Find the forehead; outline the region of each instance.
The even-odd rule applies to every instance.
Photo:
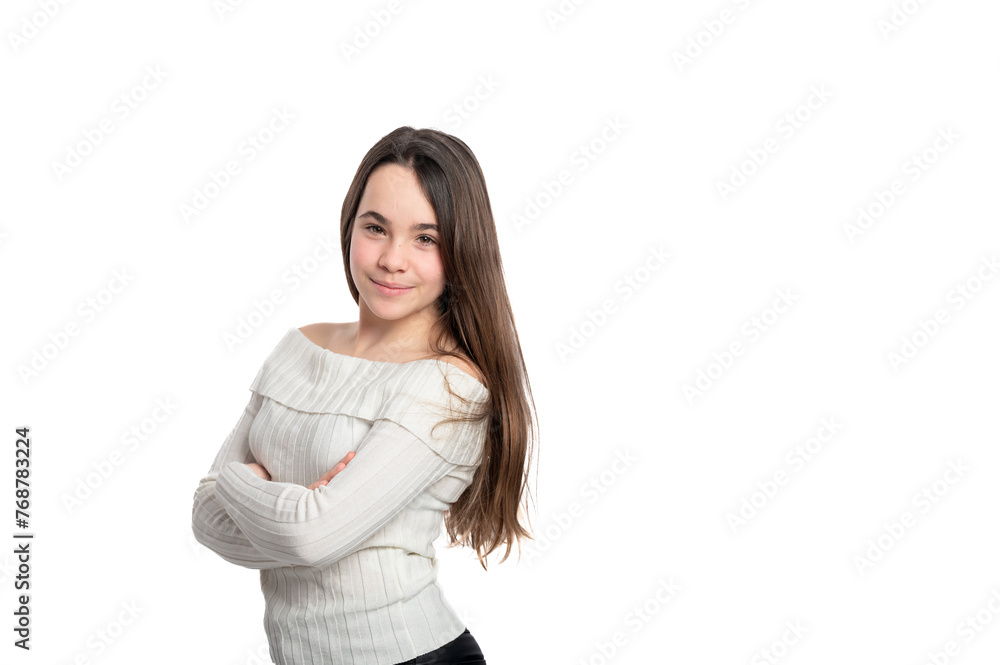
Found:
[[[363,213],[365,203],[411,210],[433,213],[433,209],[414,170],[397,164],[382,164],[369,174],[360,202],[358,213]],[[378,210],[384,214],[385,210]]]
[[[375,216],[381,223],[402,230],[403,226],[415,228],[437,223],[437,216],[420,183],[414,170],[398,164],[381,164],[368,175],[355,218],[358,222]]]

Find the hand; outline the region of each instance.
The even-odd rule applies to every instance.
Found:
[[[253,472],[264,480],[269,481],[272,479],[269,473],[264,467],[259,464],[255,463],[246,464]]]
[[[347,463],[355,456],[355,452],[352,451],[347,453],[341,461],[306,489],[312,490],[321,486],[325,486],[333,477],[346,468]]]

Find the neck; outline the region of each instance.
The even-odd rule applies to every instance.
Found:
[[[354,356],[372,358],[376,356],[391,362],[403,362],[407,360],[433,356],[431,341],[434,330],[434,320],[422,311],[403,318],[395,320],[387,320],[374,315],[362,300],[359,312],[359,321],[347,330],[346,346]]]

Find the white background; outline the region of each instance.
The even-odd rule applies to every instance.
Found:
[[[13,480],[3,481],[0,567],[5,663],[254,663],[266,649],[257,572],[232,566],[194,542],[189,521],[193,491],[249,399],[248,387],[266,355],[291,326],[357,319],[339,254],[310,264],[321,238],[337,239],[341,203],[361,157],[378,138],[400,125],[435,127],[463,138],[478,156],[489,184],[507,280],[540,423],[534,543],[484,574],[468,550],[441,550],[442,584],[492,663],[758,663],[929,662],[988,663],[1000,655],[997,415],[1000,315],[996,181],[1000,6],[984,0],[960,2],[586,2],[558,19],[553,2],[400,2],[340,3],[247,1],[221,13],[216,2],[69,2],[47,17],[36,1],[3,4],[0,277],[3,284],[3,477],[13,477],[15,426],[32,432],[31,652],[14,648]],[[277,288],[286,297],[232,350],[223,339]],[[180,213],[231,159],[242,168],[197,216]],[[266,127],[277,108],[295,118],[249,161],[239,146]],[[151,418],[159,398],[177,407],[136,446],[122,444],[123,433]],[[794,451],[816,436],[824,417],[838,426],[806,461]],[[88,153],[67,173],[54,166],[74,150]],[[60,349],[51,340],[73,322],[79,329]],[[287,270],[315,267],[303,283],[285,280]],[[123,603],[136,606],[139,617],[120,627]],[[113,131],[86,145],[106,118]],[[857,226],[859,206],[879,214]],[[111,297],[92,315],[87,299]],[[704,373],[701,394],[684,393]],[[135,106],[122,118],[122,94]]]

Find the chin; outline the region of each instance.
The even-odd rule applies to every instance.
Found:
[[[392,302],[380,297],[380,294],[374,294],[371,298],[366,299],[366,303],[370,311],[381,318],[390,320],[401,319],[416,311],[417,309],[406,303]]]

